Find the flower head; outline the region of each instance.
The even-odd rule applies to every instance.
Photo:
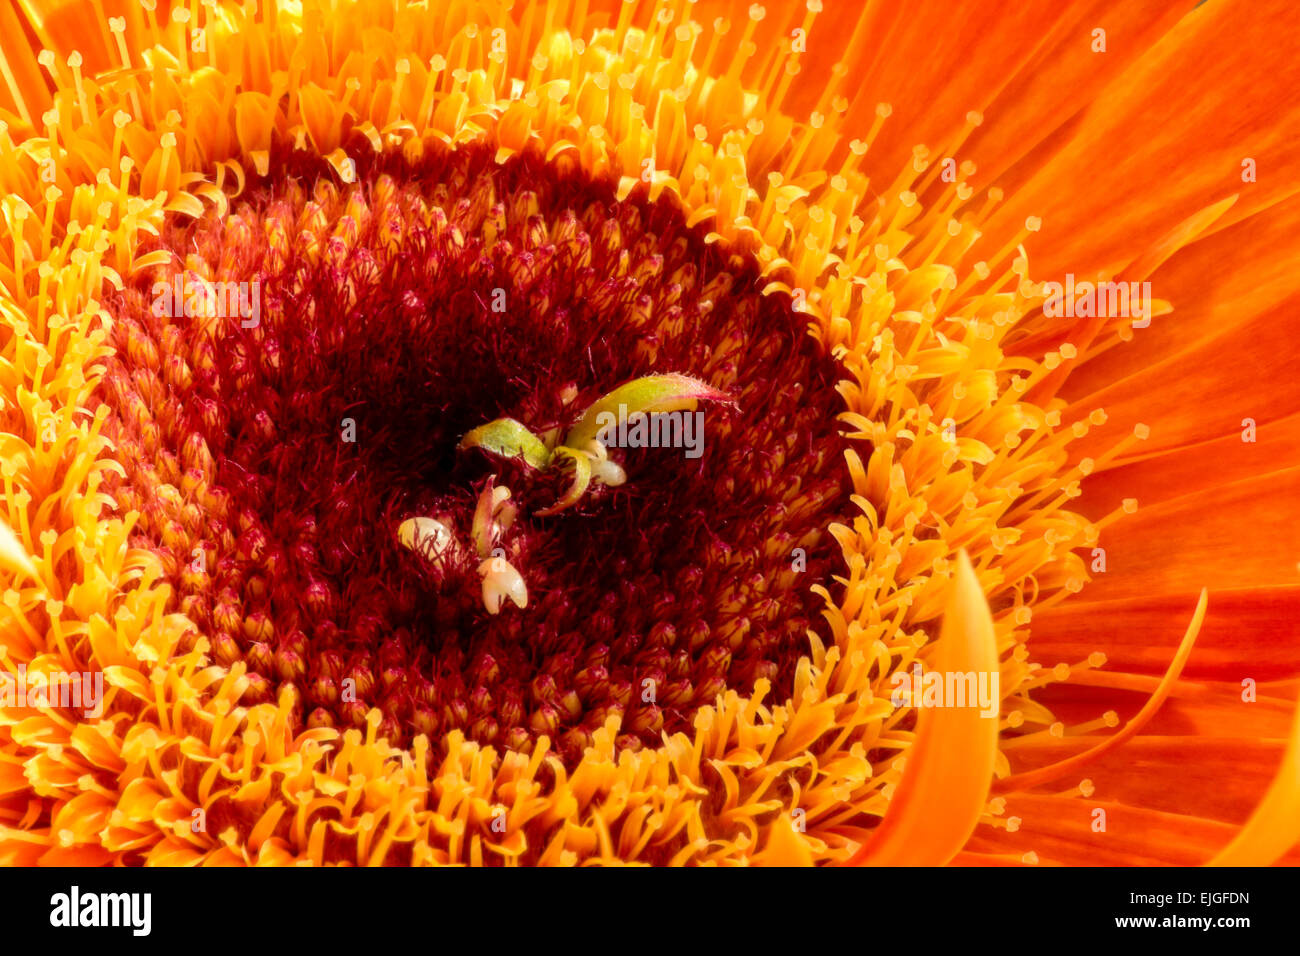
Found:
[[[1233,180],[1214,164],[1234,149],[1289,171],[1295,162],[1267,134],[1294,66],[1236,52],[1225,69],[1221,35],[1264,38],[1285,5],[1267,3],[1238,25],[1230,2],[1145,19],[1114,9],[1102,34],[1053,8],[938,24],[905,6],[848,12],[789,6],[524,3],[511,13],[454,3],[138,4],[107,20],[31,0],[21,16],[39,46],[4,40],[0,369],[4,454],[0,533],[5,667],[103,673],[103,715],[0,703],[0,767],[8,767],[0,840],[8,862],[749,863],[1073,862],[1099,853],[1085,822],[1092,806],[1137,816],[1139,835],[1101,844],[1117,860],[1270,862],[1298,838],[1294,774],[1254,781],[1255,816],[1192,795],[1174,806],[1107,762],[1134,747],[1174,780],[1215,718],[1263,740],[1252,768],[1297,761],[1284,684],[1296,661],[1261,670],[1233,622],[1296,606],[1295,555],[1241,527],[1241,513],[1287,515],[1297,478],[1223,422],[1179,414],[1210,383],[1237,381],[1211,358],[1247,337],[1282,312],[1295,283],[1259,244],[1295,212],[1283,186]],[[1202,106],[1144,139],[1124,123],[1189,88]],[[989,698],[981,708],[930,700],[926,673]],[[1144,169],[1081,188],[1102,150]],[[1242,679],[1261,680],[1262,718],[1229,707]],[[1158,165],[1189,142],[1200,149],[1175,189]],[[635,412],[666,441],[607,441]],[[1267,419],[1283,442],[1297,414],[1291,388]],[[1228,398],[1228,418],[1265,417],[1246,387]],[[1217,121],[1245,89],[1254,93],[1233,134]],[[1162,720],[1194,727],[1174,744],[1150,733]],[[1242,272],[1212,285],[1204,276],[1225,258]],[[1189,830],[1191,841],[1166,851],[1161,827]]]

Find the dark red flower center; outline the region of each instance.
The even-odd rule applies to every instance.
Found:
[[[485,148],[362,169],[357,185],[334,187],[322,165],[286,158],[277,177],[249,184],[228,215],[174,222],[156,241],[172,259],[110,301],[115,347],[102,387],[125,476],[110,489],[122,510],[139,510],[134,544],[159,553],[176,598],[220,663],[246,662],[251,678],[245,702],[266,701],[292,685],[305,725],[360,726],[372,707],[384,713],[380,732],[399,744],[456,730],[481,743],[520,749],[545,734],[573,761],[612,714],[621,717],[620,746],[654,745],[664,732],[689,730],[694,712],[730,687],[747,694],[763,678],[783,700],[810,630],[825,632],[813,583],[828,581],[839,559],[827,526],[848,511],[836,370],[785,295],[768,295],[754,259],[705,241],[705,228],[688,229],[673,201],[622,200],[572,168],[525,155],[499,166]],[[620,384],[657,372],[684,372],[730,393],[738,407],[703,405],[703,445],[698,458],[679,448],[611,448],[628,477],[619,487],[597,486],[569,511],[537,517],[565,488],[570,476],[456,447],[463,434],[506,415],[538,432],[570,425],[588,404]],[[497,544],[528,585],[528,605],[487,613],[470,532],[475,505],[488,482],[510,488],[520,514]],[[398,542],[399,523],[421,515],[442,515],[465,549],[433,563]],[[245,284],[246,299],[202,292],[201,280]]]

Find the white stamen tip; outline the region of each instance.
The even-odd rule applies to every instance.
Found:
[[[398,539],[400,544],[430,559],[440,556],[454,541],[454,535],[450,528],[442,522],[429,517],[416,517],[402,522],[398,529]]]
[[[507,597],[520,609],[527,607],[528,599],[526,584],[517,570],[505,558],[493,557],[485,560],[478,566],[479,573],[483,576],[482,585],[482,595],[485,608],[489,614],[498,614]]]

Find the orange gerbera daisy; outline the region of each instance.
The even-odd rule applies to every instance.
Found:
[[[0,664],[0,860],[22,864],[355,863],[359,864],[1272,863],[1300,840],[1296,505],[1300,471],[1286,453],[1300,434],[1291,249],[1299,61],[1283,46],[1289,3],[980,6],[603,2],[20,0],[0,9],[0,444]]]

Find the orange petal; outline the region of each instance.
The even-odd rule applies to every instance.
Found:
[[[1244,419],[1251,418],[1258,428],[1300,412],[1300,386],[1293,372],[1300,359],[1300,341],[1286,330],[1294,329],[1295,298],[1243,318],[1229,306],[1220,305],[1214,316],[1225,325],[1221,334],[1195,343],[1182,351],[1168,356],[1152,355],[1146,365],[1092,393],[1063,389],[1063,398],[1083,394],[1061,418],[1068,423],[1088,416],[1095,408],[1103,408],[1108,417],[1107,425],[1071,447],[1074,453],[1087,456],[1109,446],[1138,423],[1150,424],[1152,431],[1148,451],[1212,440],[1231,434],[1241,437]],[[1246,452],[1254,447],[1244,443]]]
[[[1073,772],[1136,735],[1160,707],[1174,686],[1193,647],[1207,608],[1208,592],[1203,588],[1196,608],[1175,656],[1161,682],[1143,708],[1120,730],[1095,747],[1073,757],[1036,770],[1010,776],[998,782],[996,789],[1001,792],[1026,789],[1054,780],[1067,773]]]
[[[1168,622],[1195,599],[1195,593],[1182,592],[1153,596],[1148,594],[1115,601],[1072,600],[1034,613],[1032,645],[1035,660],[1048,670],[1058,663],[1074,664],[1104,646],[1098,632],[1098,621],[1123,623],[1105,628],[1104,649],[1107,658],[1104,672],[1157,675],[1164,673],[1176,643]],[[1261,682],[1300,676],[1300,642],[1295,641],[1295,623],[1300,617],[1300,583],[1289,587],[1212,590],[1216,614],[1208,616],[1197,641],[1197,652],[1184,671],[1185,679],[1235,681],[1247,676]]]
[[[1083,593],[1090,600],[1115,600],[1193,591],[1210,581],[1216,590],[1295,586],[1300,550],[1291,531],[1300,519],[1300,467],[1290,469],[1190,494],[1146,508],[1140,501],[1136,512],[1103,529],[1098,544],[1107,551],[1108,572],[1095,574]],[[1245,444],[1240,454],[1250,454],[1251,445]]]
[[[0,109],[11,111],[32,124],[40,115],[49,100],[49,93],[34,55],[24,41],[0,46]],[[23,33],[22,24],[13,8],[7,3],[0,6],[0,34],[6,37],[20,38]]]
[[[1271,864],[1300,841],[1300,707],[1298,707],[1286,753],[1273,784],[1249,820],[1233,840],[1206,865],[1214,866],[1262,866]]]
[[[991,781],[998,741],[998,721],[984,717],[977,707],[922,708],[918,717],[916,739],[907,756],[904,774],[887,812],[867,843],[846,862],[850,865],[943,865],[953,858],[968,840],[983,810]],[[988,604],[965,550],[958,555],[952,590],[932,664],[932,672],[996,672],[999,666],[994,626]]]
[[[1243,442],[1240,427],[1221,438],[1187,447],[1163,450],[1149,457],[1136,458],[1100,469],[1083,482],[1082,512],[1099,517],[1115,511],[1137,489],[1141,489],[1140,510],[1185,495],[1203,492],[1265,474],[1294,460],[1294,449],[1300,445],[1300,416],[1300,412],[1281,420],[1268,422],[1256,429],[1256,443]],[[1154,433],[1149,441],[1137,447],[1142,451],[1157,438]]]
[[[1232,825],[1183,813],[1169,813],[1076,794],[1072,795],[1019,795],[1006,798],[1005,817],[1018,819],[1018,828],[1013,832],[983,828],[968,848],[974,852],[1011,854],[1033,852],[1041,859],[1073,866],[1117,866],[1198,865],[1210,848],[1220,844],[1234,829]],[[1106,830],[1093,830],[1104,819]]]
[[[1055,797],[1076,799],[1085,798],[1223,822],[1235,828],[1242,826],[1268,790],[1285,751],[1285,740],[1263,739],[1258,735],[1240,736],[1223,731],[1209,735],[1158,736],[1142,734],[1090,763],[1085,774],[1060,779]],[[1016,762],[1026,759],[1045,764],[1083,752],[1096,740],[1088,736],[1067,736],[1042,747],[1043,753],[1017,751]],[[1205,860],[1227,841],[1225,837],[1212,844],[1192,862]],[[1005,815],[1011,814],[1023,795],[1009,796]],[[1249,710],[1259,705],[1239,703],[1239,709]]]
[[[985,227],[986,244],[998,245],[1031,215],[1042,216],[1043,226],[1029,252],[1036,276],[1123,268],[1177,224],[1211,202],[1242,193],[1220,226],[1243,219],[1294,192],[1300,157],[1286,132],[1300,123],[1300,101],[1292,94],[1300,83],[1300,57],[1277,37],[1289,35],[1295,15],[1292,0],[1223,0],[1195,8],[1105,90],[1052,146],[1054,152],[1041,163],[1027,163],[1002,181],[1009,199]],[[1258,182],[1243,184],[1241,162],[1249,157],[1257,162]],[[1226,50],[1251,50],[1249,57],[1225,56]],[[1092,54],[1084,47],[1077,56],[1111,56],[1111,52]],[[1061,183],[1081,184],[1064,190]]]
[[[763,851],[755,856],[752,862],[756,865],[771,867],[804,867],[811,866],[813,862],[812,854],[807,842],[794,828],[788,816],[781,815],[769,825],[766,844]]]
[[[971,110],[984,111],[988,128],[957,159],[974,158],[983,183],[1032,150],[1079,111],[1178,20],[1185,8],[1173,3],[1135,4],[1114,3],[918,4],[904,1],[870,4],[863,18],[870,22],[861,43],[845,52],[853,88],[860,91],[849,113],[865,130],[877,102],[891,102],[896,120],[886,123],[867,158],[892,179],[918,142],[938,150]],[[1092,27],[1105,25],[1110,45],[1106,55],[1089,52]]]

